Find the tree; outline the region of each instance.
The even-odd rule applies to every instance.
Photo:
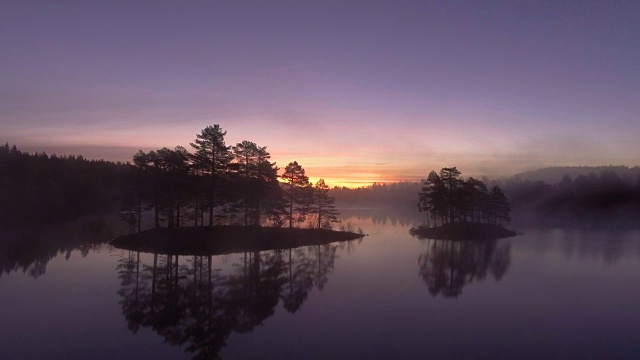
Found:
[[[244,213],[244,222],[247,226],[250,219],[253,224],[259,224],[264,209],[268,211],[271,203],[270,199],[274,194],[274,189],[279,187],[277,179],[277,166],[269,161],[270,156],[265,147],[261,147],[250,141],[244,141],[232,147],[233,154],[236,161],[237,172],[241,180],[240,189]]]
[[[331,228],[331,223],[337,223],[341,221],[338,218],[339,213],[335,208],[334,201],[335,201],[333,197],[329,196],[329,187],[325,184],[324,179],[319,179],[314,187],[313,198],[313,205],[312,210],[317,216],[317,228]]]
[[[478,222],[481,217],[483,206],[482,207],[483,202],[486,202],[486,198],[488,194],[486,185],[481,181],[471,177],[462,183],[462,196],[460,197],[462,201],[462,212],[464,216],[462,219],[466,221],[468,217],[473,222]]]
[[[258,164],[262,154],[266,153],[266,147],[259,147],[253,142],[247,141],[245,140],[232,147],[232,151],[235,159],[239,167],[239,173],[246,179],[257,177],[258,168]]]
[[[150,151],[146,153],[140,149],[133,157],[134,165],[137,166],[139,179],[138,184],[140,185],[139,190],[139,197],[142,197],[143,192],[147,190],[144,184],[147,181],[152,182],[152,203],[154,210],[154,227],[158,228],[160,225],[159,213],[160,209],[159,199],[160,195],[160,173],[158,157],[155,151]]]
[[[422,212],[423,211],[427,213],[427,221],[429,225],[429,219],[428,215],[431,211],[434,221],[434,227],[436,224],[437,216],[441,216],[441,219],[446,216],[445,199],[445,193],[446,191],[445,186],[439,175],[435,171],[431,171],[426,179],[423,183],[422,189],[419,193],[418,210]]]
[[[288,205],[288,213],[287,218],[289,221],[289,227],[293,227],[294,215],[294,210],[298,213],[295,215],[303,216],[308,213],[309,201],[309,195],[311,188],[308,178],[305,174],[305,170],[295,161],[290,163],[285,168],[285,170],[281,178],[286,182],[284,194]]]
[[[504,194],[499,186],[495,185],[492,189],[490,193],[490,202],[493,216],[493,220],[495,224],[499,224],[502,222],[510,222],[510,206],[509,202],[507,198]]]
[[[138,200],[140,196],[137,196],[135,187],[129,184],[124,186],[123,193],[123,202],[119,214],[119,219],[125,222],[129,227],[129,232],[130,234],[134,232],[134,227],[138,224],[138,233],[140,230],[140,212],[141,212]]]
[[[470,221],[475,222],[488,222],[497,224],[510,221],[510,208],[509,201],[500,188],[496,186],[488,193],[485,183],[472,177],[465,180],[461,178],[461,173],[456,167],[442,168],[439,174],[434,171],[430,172],[428,178],[423,181],[422,189],[418,194],[418,211],[430,212],[435,220],[440,215],[442,224],[448,219],[449,223]]]
[[[158,161],[163,172],[164,188],[163,195],[166,203],[165,210],[168,215],[168,226],[173,228],[174,222],[176,227],[180,227],[182,207],[184,206],[187,195],[188,179],[190,168],[190,155],[184,147],[180,146],[176,146],[173,150],[165,147],[157,151]],[[175,218],[174,215],[174,208],[175,210]]]
[[[455,167],[448,168],[444,167],[446,168],[442,168],[439,175],[447,190],[445,194],[444,200],[449,218],[449,222],[451,223],[455,222],[455,215],[456,206],[455,206],[459,196],[459,192],[457,191],[461,183],[460,178],[461,172]]]
[[[218,177],[226,172],[231,158],[231,154],[228,147],[225,144],[224,136],[226,135],[226,131],[222,131],[219,125],[215,124],[214,126],[209,126],[202,130],[200,134],[197,134],[195,142],[190,144],[195,150],[194,158],[196,162],[205,173],[209,175],[210,179],[209,194],[209,226],[213,225],[213,218],[214,214],[216,186]]]

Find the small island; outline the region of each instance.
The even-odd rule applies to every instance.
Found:
[[[429,228],[424,225],[412,228],[410,231],[411,235],[415,236],[421,239],[465,240],[493,240],[503,238],[516,236],[516,233],[500,225],[484,223],[470,223],[457,223],[445,224],[441,226]]]
[[[484,182],[470,177],[466,180],[461,177],[461,172],[455,167],[441,169],[439,173],[432,171],[424,181],[422,189],[419,193],[418,210],[426,213],[426,224],[411,229],[410,233],[414,236],[424,239],[467,240],[492,240],[515,236],[516,233],[505,228],[502,224],[510,221],[510,203],[499,186],[495,185],[489,190]],[[440,226],[436,225],[440,219]]]
[[[347,241],[362,238],[363,234],[344,231],[338,231],[319,228],[306,229],[296,228],[282,228],[255,226],[246,226],[224,225],[226,226],[167,228],[156,228],[119,237],[109,243],[115,247],[127,250],[154,253],[159,253],[177,255],[221,255],[235,253],[294,248],[303,246],[320,245],[336,242]]]
[[[216,124],[202,130],[191,145],[193,153],[178,145],[175,149],[164,148],[147,152],[141,150],[134,154],[120,215],[121,219],[129,224],[129,234],[113,240],[110,245],[127,250],[178,255],[215,255],[291,248],[358,239],[364,236],[360,228],[358,233],[332,230],[332,224],[341,222],[328,186],[321,177],[314,185],[310,183],[303,167],[295,161],[290,162],[279,176],[277,164],[271,161],[267,148],[246,140],[229,147],[225,142],[226,131]],[[142,231],[142,216],[146,212],[153,216],[153,228]]]

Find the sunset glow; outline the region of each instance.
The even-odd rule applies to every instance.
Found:
[[[490,6],[479,4],[426,4],[388,2],[340,4],[340,14],[331,10],[335,4],[296,4],[285,2],[195,6],[175,3],[151,8],[123,1],[119,6],[98,8],[76,1],[42,4],[22,0],[5,5],[1,14],[4,80],[0,84],[0,140],[31,152],[74,154],[115,161],[129,161],[136,151],[188,145],[202,128],[217,123],[227,132],[227,146],[247,139],[267,148],[279,167],[298,160],[312,179],[324,178],[331,186],[361,186],[375,182],[418,181],[431,170],[455,164],[470,176],[503,176],[547,166],[616,164],[634,166],[640,162],[637,136],[640,132],[637,64],[640,59],[635,5],[621,6],[605,3]]]

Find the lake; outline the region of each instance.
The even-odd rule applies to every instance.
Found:
[[[361,228],[368,236],[356,241],[288,250],[206,257],[156,255],[119,250],[103,243],[124,230],[115,221],[101,219],[78,225],[60,225],[47,228],[0,232],[0,322],[0,357],[8,359],[146,358],[161,359],[215,358],[232,359],[261,358],[349,359],[432,358],[490,359],[505,358],[639,358],[640,346],[640,231],[603,231],[567,229],[515,228],[521,236],[482,243],[421,240],[409,235],[409,229],[420,222],[419,216],[385,215],[384,211],[351,210],[343,212],[345,227]]]

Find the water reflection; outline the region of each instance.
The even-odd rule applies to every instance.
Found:
[[[474,241],[430,240],[427,243],[427,249],[418,257],[419,273],[427,286],[429,293],[434,296],[442,295],[444,297],[457,297],[461,295],[463,287],[477,280],[482,281],[490,274],[496,281],[500,281],[508,270],[511,262],[511,245],[510,240],[495,240],[478,242]]]
[[[140,253],[130,252],[118,261],[117,270],[121,285],[118,294],[121,298],[120,304],[130,330],[135,333],[142,327],[151,328],[172,345],[181,346],[196,359],[216,358],[231,332],[244,333],[249,332],[273,314],[280,300],[287,311],[293,313],[299,310],[313,289],[323,290],[334,267],[337,251],[353,245],[353,243],[340,243],[284,250],[256,252],[232,255],[236,259],[231,266],[225,266],[221,256],[207,256],[147,255],[149,263],[142,261]]]
[[[424,214],[418,213],[414,207],[410,207],[406,208],[340,208],[340,212],[343,217],[343,222],[347,223],[364,224],[369,225],[371,224],[385,226],[389,225],[393,227],[399,226],[402,227],[411,227],[419,224],[424,221]]]
[[[79,250],[82,256],[86,257],[90,252],[99,250],[102,244],[112,239],[122,226],[113,219],[99,217],[84,219],[77,222],[47,226],[33,226],[13,228],[0,228],[0,277],[4,274],[9,274],[16,271],[21,271],[33,278],[37,278],[45,274],[48,262],[59,255],[64,254],[65,259],[69,259],[73,251]]]
[[[521,230],[523,234],[519,238],[520,248],[535,252],[551,255],[560,254],[567,260],[590,261],[600,262],[604,264],[612,265],[625,259],[640,258],[640,231],[625,231],[570,229],[538,229],[534,228]]]

